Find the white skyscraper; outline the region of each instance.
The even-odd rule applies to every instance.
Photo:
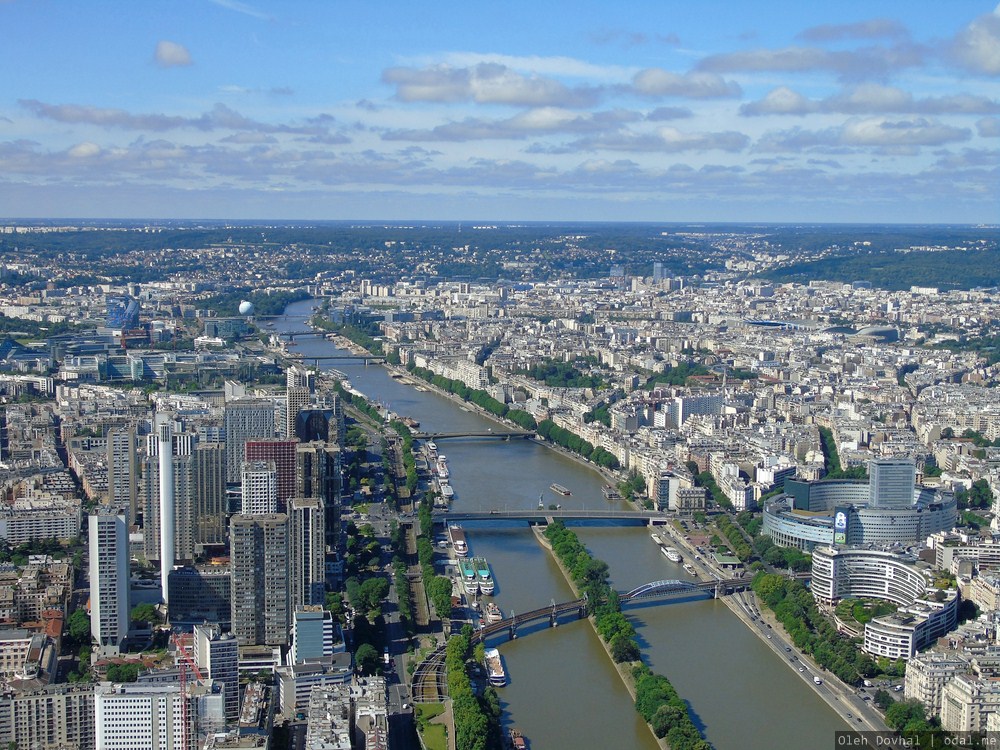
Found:
[[[289,505],[289,553],[291,605],[293,609],[305,605],[322,605],[325,600],[325,569],[326,537],[324,506],[319,498],[293,498]]]
[[[916,474],[915,463],[912,458],[881,458],[869,461],[869,482],[870,504],[875,507],[908,507],[913,505]]]
[[[91,598],[91,631],[100,655],[117,655],[127,636],[130,622],[129,595],[129,560],[128,527],[125,515],[105,507],[101,507],[89,517],[89,555]]]
[[[184,722],[183,702],[179,682],[98,683],[94,688],[94,708],[96,735],[96,747],[100,750],[133,750],[151,748],[162,750],[177,750],[200,747],[199,736],[219,730],[224,708],[224,696],[211,679],[199,684],[192,680],[188,684],[188,696],[187,727]]]
[[[277,512],[278,501],[277,472],[273,461],[254,461],[244,463],[242,473],[242,515],[259,515]]]

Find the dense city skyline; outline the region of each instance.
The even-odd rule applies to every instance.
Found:
[[[143,5],[122,14],[116,2],[61,7],[57,24],[47,3],[0,2],[0,19],[8,32],[0,61],[7,74],[0,109],[0,199],[7,217],[107,217],[220,218],[745,221],[994,222],[996,215],[1000,88],[1000,13],[993,3],[851,3],[828,6],[774,2],[749,6],[636,3],[623,12],[598,4],[468,8],[456,4],[355,6],[218,0],[200,3]]]

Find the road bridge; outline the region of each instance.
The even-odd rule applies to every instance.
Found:
[[[507,430],[499,431],[490,429],[485,431],[451,432],[436,432],[432,433],[424,432],[416,432],[412,434],[414,438],[434,441],[461,438],[498,438],[502,439],[519,438],[530,438],[536,435],[536,431],[522,430]]]
[[[715,598],[751,587],[749,579],[718,579],[709,581],[692,582],[676,580],[663,580],[646,583],[627,592],[618,592],[619,601],[623,607],[640,602],[645,606],[669,603],[669,599],[676,596],[703,593]],[[553,602],[549,605],[520,614],[515,613],[497,622],[484,625],[474,632],[471,638],[472,645],[481,642],[493,636],[504,634],[510,639],[517,639],[519,626],[548,619],[549,627],[556,627],[561,617],[572,614],[579,618],[586,616],[588,598],[585,597],[561,603]],[[439,702],[446,693],[445,657],[446,644],[442,644],[423,660],[414,670],[412,695],[415,703]]]
[[[751,585],[751,580],[744,578],[731,578],[693,582],[674,579],[649,582],[630,591],[619,593],[619,600],[623,607],[637,602],[650,600],[667,598],[695,593],[706,593],[715,599],[735,591],[748,589]]]
[[[603,520],[611,522],[630,522],[657,525],[666,524],[669,519],[663,512],[646,510],[585,509],[495,509],[487,511],[436,511],[432,513],[432,520],[438,524],[463,521],[496,521],[505,520],[526,521],[530,524],[548,524],[555,520]]]

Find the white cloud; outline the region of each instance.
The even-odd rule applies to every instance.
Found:
[[[961,66],[971,71],[988,75],[1000,75],[1000,13],[994,11],[993,13],[982,15],[957,34],[951,45],[952,56]]]
[[[676,96],[690,98],[714,98],[739,96],[741,92],[740,87],[734,82],[725,80],[717,74],[698,71],[679,74],[660,68],[647,68],[637,73],[633,79],[633,87],[638,93],[649,96]]]
[[[610,82],[626,80],[636,73],[636,68],[616,65],[600,65],[565,56],[524,56],[493,53],[453,52],[444,55],[433,62],[424,58],[416,63],[425,67],[435,64],[442,63],[456,67],[473,67],[481,63],[495,63],[517,71],[563,78],[577,78]]]
[[[898,88],[874,83],[864,83],[823,99],[809,99],[787,87],[782,86],[772,90],[763,99],[742,105],[739,112],[744,115],[803,115],[817,112],[855,114],[897,113],[938,114],[985,114],[1000,113],[1000,101],[965,93],[959,93],[947,96],[916,99],[908,92]]]
[[[158,65],[165,68],[184,66],[190,66],[193,62],[190,54],[186,47],[177,43],[165,40],[162,40],[157,43],[155,53],[155,59]]]
[[[215,4],[221,7],[262,20],[272,20],[271,16],[263,12],[256,9],[245,3],[239,2],[236,0],[210,0]]]
[[[826,24],[812,27],[800,33],[797,37],[811,41],[832,41],[850,38],[868,39],[881,37],[896,38],[908,37],[908,33],[905,27],[897,21],[892,19],[871,19],[855,23],[843,24]]]
[[[101,147],[94,143],[90,142],[83,142],[74,146],[68,150],[68,154],[74,158],[90,158],[99,155],[101,152]]]
[[[421,68],[394,67],[383,70],[382,81],[396,87],[396,97],[405,102],[423,101],[440,103],[470,101],[482,104],[503,104],[534,107],[541,106],[580,107],[593,105],[599,97],[599,91],[591,87],[570,87],[552,78],[522,74],[500,63],[483,62],[471,67],[457,67],[443,65]]]

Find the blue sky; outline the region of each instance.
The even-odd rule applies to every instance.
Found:
[[[993,2],[721,2],[701,1],[455,3],[195,0],[66,3],[52,0],[0,0],[0,216],[49,218],[428,219],[998,223],[1000,214],[1000,8]]]

